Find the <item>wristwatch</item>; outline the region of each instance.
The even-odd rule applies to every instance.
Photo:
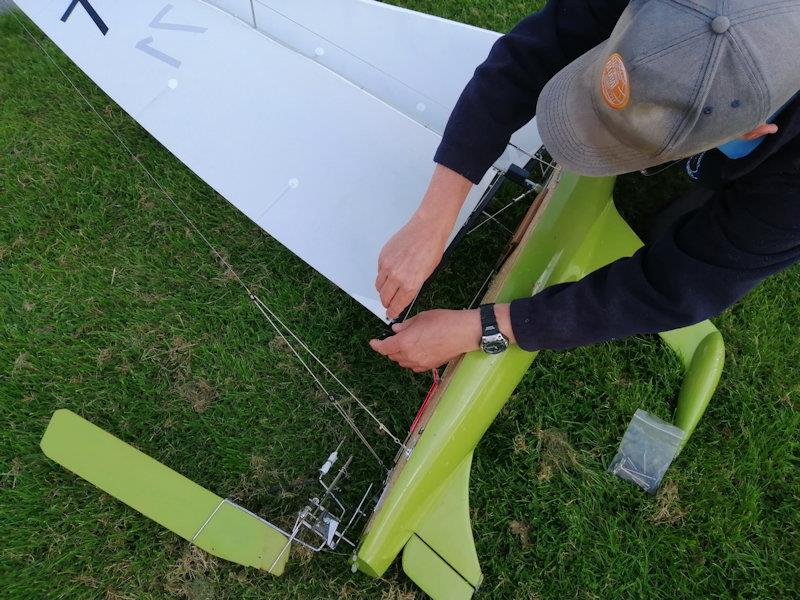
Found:
[[[509,345],[509,340],[500,331],[497,322],[494,309],[494,304],[485,304],[480,306],[480,311],[482,334],[480,345],[481,349],[488,354],[498,354],[506,350]]]

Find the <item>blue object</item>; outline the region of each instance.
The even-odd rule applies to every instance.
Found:
[[[765,135],[752,140],[745,140],[739,139],[733,140],[718,147],[718,149],[727,157],[731,159],[738,159],[748,155],[758,147],[766,137]],[[778,110],[765,122],[769,124],[773,123],[787,105],[796,97],[794,96]]]
[[[718,147],[718,148],[724,155],[730,159],[739,159],[749,154],[757,148],[764,140],[766,136],[762,136],[752,140],[735,139]]]

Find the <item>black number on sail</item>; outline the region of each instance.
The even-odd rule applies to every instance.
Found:
[[[106,35],[109,29],[108,27],[88,0],[72,0],[72,1],[61,18],[61,22],[66,22],[78,4],[82,5],[86,12],[104,36]]]

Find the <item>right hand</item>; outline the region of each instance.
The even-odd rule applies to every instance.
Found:
[[[389,319],[395,319],[414,300],[422,285],[430,276],[442,258],[450,229],[439,222],[422,219],[416,215],[389,240],[380,253],[378,264],[378,274],[375,284]]]

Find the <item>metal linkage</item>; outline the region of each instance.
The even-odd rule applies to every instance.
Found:
[[[334,550],[342,541],[354,549],[357,544],[345,535],[362,518],[367,516],[364,506],[374,485],[369,485],[354,510],[348,510],[339,497],[342,482],[353,459],[352,455],[336,470],[333,476],[329,477],[339,458],[341,444],[332,452],[319,470],[318,481],[324,493],[319,497],[311,497],[307,505],[298,513],[291,533],[287,535],[287,548],[293,541],[315,552],[319,552],[326,549]]]

